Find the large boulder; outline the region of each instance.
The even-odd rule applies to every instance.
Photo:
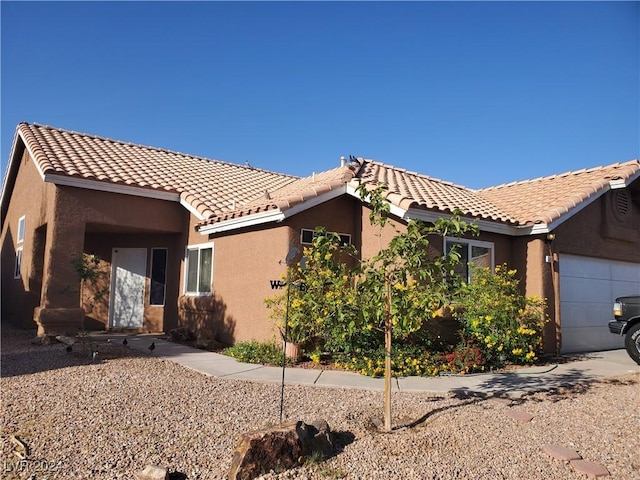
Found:
[[[307,424],[301,421],[283,424],[279,426],[245,433],[241,435],[233,457],[232,463],[228,476],[228,480],[249,480],[273,470],[283,470],[293,468],[302,464],[305,458],[316,454],[324,458],[331,455],[334,449],[332,434],[326,421],[318,420],[311,424]]]

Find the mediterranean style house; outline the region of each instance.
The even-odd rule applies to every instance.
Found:
[[[1,317],[24,327],[37,327],[39,334],[76,333],[80,327],[157,333],[180,327],[223,342],[273,339],[274,331],[263,300],[272,294],[271,283],[285,272],[285,258],[292,245],[300,248],[310,241],[317,226],[342,234],[365,257],[375,254],[381,242],[368,220],[369,208],[356,192],[358,184],[385,185],[394,223],[401,227],[411,218],[431,222],[457,209],[480,227],[480,236],[466,239],[438,238],[431,245],[443,250],[452,242],[462,243],[464,260],[491,267],[504,263],[518,271],[524,293],[547,298],[550,322],[545,333],[546,351],[578,352],[622,347],[622,340],[607,332],[613,298],[640,291],[640,161],[634,160],[476,190],[367,159],[352,157],[335,168],[303,178],[35,124],[18,124],[1,192]],[[81,287],[77,261],[91,254],[99,282],[93,292]]]

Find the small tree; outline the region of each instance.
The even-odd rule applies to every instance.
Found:
[[[454,268],[460,261],[460,255],[455,248],[441,253],[431,249],[429,237],[436,236],[440,238],[447,236],[460,237],[467,234],[477,234],[478,227],[460,219],[461,212],[455,211],[451,217],[438,219],[431,225],[419,220],[409,220],[404,232],[397,231],[387,247],[381,249],[375,256],[363,262],[357,290],[360,301],[360,328],[383,329],[385,340],[385,412],[384,425],[386,430],[391,430],[391,367],[392,337],[403,338],[420,329],[426,321],[437,316],[438,311],[449,303],[452,285],[456,279]],[[370,222],[381,229],[386,226],[390,215],[389,205],[384,196],[385,187],[379,186],[371,191],[362,183],[357,191],[362,199],[368,202],[371,208]]]
[[[454,269],[461,257],[455,248],[445,253],[430,247],[430,237],[459,236],[478,233],[477,227],[462,220],[457,210],[450,218],[438,219],[432,224],[410,219],[402,233],[397,228],[391,242],[370,259],[357,260],[357,253],[352,246],[341,245],[339,236],[319,228],[310,248],[304,248],[305,266],[287,267],[287,281],[304,287],[289,291],[288,327],[304,333],[334,341],[338,334],[345,340],[364,333],[380,332],[384,336],[385,356],[385,429],[391,431],[391,366],[392,338],[404,338],[421,329],[424,323],[437,316],[440,309],[449,303],[457,281]],[[369,190],[362,184],[358,190],[359,196],[371,206],[370,223],[379,227],[380,236],[390,217],[390,208],[382,186]],[[279,294],[266,301],[280,326],[285,317],[286,294]]]

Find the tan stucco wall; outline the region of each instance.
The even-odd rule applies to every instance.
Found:
[[[166,307],[145,307],[145,329],[158,331],[169,325],[177,325],[176,301],[178,272],[183,251],[182,240],[187,214],[178,202],[166,201],[71,187],[60,187],[43,181],[26,151],[20,163],[2,231],[2,316],[24,327],[32,327],[39,323],[52,322],[72,333],[82,315],[79,296],[80,288],[77,274],[71,261],[82,253],[97,253],[106,260],[105,268],[109,269],[110,247],[105,247],[108,236],[116,234],[122,236],[110,239],[120,247],[166,247],[170,249]],[[25,240],[23,244],[22,277],[19,281],[13,279],[16,243],[15,238],[18,220],[22,215],[26,216]],[[107,311],[97,311],[93,320],[105,324]]]
[[[286,273],[285,260],[292,244],[302,252],[304,246],[300,244],[300,232],[302,228],[313,229],[321,225],[331,231],[352,235],[352,241],[359,236],[357,219],[353,210],[360,207],[350,197],[341,197],[301,213],[278,224],[268,224],[226,234],[220,233],[209,238],[194,232],[195,222],[190,226],[188,245],[214,242],[214,264],[213,295],[209,297],[181,297],[179,303],[180,324],[192,329],[199,328],[206,331],[205,335],[214,336],[220,341],[227,343],[251,340],[279,340],[279,336],[263,300],[278,292],[271,289],[271,280],[278,280]],[[181,286],[184,281],[184,263],[181,269]]]
[[[567,254],[640,263],[640,185],[638,181],[628,189],[633,199],[631,214],[622,221],[615,216],[611,207],[612,192],[608,192],[560,225],[554,230],[555,238],[551,243],[546,241],[546,235],[518,237],[512,239],[512,265],[520,271],[527,273],[521,280],[524,293],[529,296],[536,295],[547,300],[549,321],[544,336],[544,349],[548,352],[558,352],[561,346],[560,290],[559,285],[562,272],[562,254]],[[552,261],[547,263],[546,256]]]
[[[22,156],[13,191],[9,203],[0,239],[2,247],[1,259],[2,311],[2,318],[26,328],[33,328],[33,310],[40,302],[42,284],[41,279],[43,258],[41,253],[39,260],[35,258],[34,251],[42,251],[44,247],[40,245],[46,235],[48,207],[55,196],[55,190],[52,185],[43,183],[33,162],[25,150]],[[16,250],[21,245],[23,249],[22,258],[21,279],[14,279],[14,271]],[[16,238],[19,218],[25,215],[25,241],[19,245]],[[37,227],[41,227],[38,237],[35,233]]]
[[[177,306],[179,269],[184,249],[181,242],[181,234],[125,233],[94,233],[86,233],[85,242],[85,252],[99,255],[102,265],[100,269],[106,273],[100,279],[101,285],[110,288],[112,254],[114,248],[147,248],[147,276],[145,288],[144,305],[143,332],[156,332],[167,331],[177,326]],[[150,270],[152,266],[152,248],[167,248],[167,264],[165,298],[165,306],[150,305]],[[91,302],[91,297],[89,293],[84,300],[85,309],[89,325],[94,328],[98,327],[107,328],[109,319],[109,294],[97,302]],[[94,303],[93,307],[89,308],[90,303]]]
[[[557,252],[596,257],[622,261],[640,262],[640,191],[640,179],[629,189],[634,199],[631,204],[632,212],[623,222],[615,217],[611,204],[611,200],[615,191],[609,192],[558,227],[555,231],[554,247]]]

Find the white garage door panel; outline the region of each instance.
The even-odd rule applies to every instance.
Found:
[[[568,255],[562,255],[562,262],[561,267],[562,275],[569,277],[596,279],[606,279],[610,278],[610,267],[607,261],[603,260],[586,257],[580,257]]]
[[[561,282],[561,286],[564,287],[561,292],[563,302],[596,303],[602,302],[611,303],[611,288],[610,281],[599,279],[594,279],[571,277],[567,278],[563,276]]]
[[[594,351],[594,345],[598,345],[597,350],[607,350],[624,348],[624,342],[623,337],[611,334],[607,327],[598,326],[600,327],[591,327],[563,328],[562,343],[563,346],[562,351],[566,353],[573,352],[577,352]]]
[[[608,301],[605,303],[569,303],[563,302],[561,306],[561,318],[564,320],[563,325],[563,329],[568,328],[575,327],[575,324],[566,325],[566,318],[580,320],[580,327],[599,327],[606,326],[609,321],[612,320],[612,304]]]
[[[640,277],[639,268],[637,265],[620,263],[619,262],[612,265],[613,278],[619,281],[635,283],[637,287]]]
[[[611,281],[611,291],[614,295],[614,299],[616,297],[628,295],[635,295],[640,294],[640,287],[637,282],[623,281]]]
[[[562,352],[596,351],[623,347],[623,339],[608,332],[607,324],[612,318],[612,304],[615,298],[620,296],[640,293],[640,264],[562,254],[560,258],[560,283],[562,342]]]

